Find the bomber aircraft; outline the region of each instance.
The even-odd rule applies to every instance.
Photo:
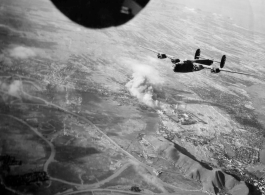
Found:
[[[173,65],[172,66],[174,72],[181,73],[187,73],[197,71],[199,71],[203,69],[210,69],[212,73],[220,73],[221,71],[233,73],[248,75],[253,76],[255,76],[247,73],[246,73],[228,70],[223,68],[225,64],[226,60],[226,55],[223,55],[220,62],[215,60],[202,57],[200,55],[201,51],[198,48],[195,53],[194,59],[188,60],[181,60],[175,57],[158,51],[157,51],[143,46],[139,46],[155,53],[157,53],[157,58],[162,59],[169,58],[171,61]],[[219,63],[220,64],[220,68],[211,66],[215,63]]]

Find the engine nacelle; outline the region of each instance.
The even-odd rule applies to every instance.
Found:
[[[211,71],[211,73],[220,73],[220,69],[218,68],[212,68]]]
[[[159,54],[161,53],[157,54],[157,57],[160,59],[165,59],[167,57],[166,54]]]
[[[178,59],[171,59],[171,62],[174,64],[179,63],[181,61]]]

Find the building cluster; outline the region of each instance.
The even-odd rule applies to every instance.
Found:
[[[233,166],[233,169],[226,169],[225,172],[231,174],[231,175],[235,175],[241,179],[239,180],[245,181],[247,183],[251,184],[256,190],[262,192],[260,193],[265,194],[265,179],[263,178],[259,178],[254,175],[249,173],[245,170],[244,169]]]
[[[170,140],[171,142],[175,137],[175,133],[173,133],[164,126],[160,125],[160,126],[157,131],[157,134],[161,135],[166,139]]]
[[[192,143],[194,146],[198,146],[198,145],[202,146],[210,143],[211,140],[207,138],[205,138],[202,136],[193,135],[193,137],[185,137],[185,141],[188,142]]]
[[[250,173],[246,170],[245,169],[245,164],[242,164],[248,162],[253,162],[253,160],[249,160],[254,156],[254,161],[258,160],[258,158],[256,156],[257,151],[255,149],[247,148],[243,148],[242,146],[241,150],[239,147],[238,151],[242,152],[237,154],[241,154],[246,155],[244,156],[249,158],[243,161],[242,158],[244,157],[240,157],[239,159],[236,159],[236,157],[231,159],[227,158],[227,156],[224,156],[220,154],[215,156],[219,163],[219,166],[224,167],[225,172],[232,175],[237,176],[241,180],[246,182],[247,183],[253,185],[256,190],[262,192],[260,193],[265,194],[265,179],[261,178],[259,178],[256,176]],[[250,157],[248,153],[250,151],[254,152],[253,153],[252,157],[251,155]],[[246,150],[246,149],[249,149],[247,153]],[[239,160],[241,160],[243,163],[240,162]]]
[[[265,194],[265,180],[263,177],[262,179],[256,180],[254,179],[252,184],[257,188],[258,188],[261,193],[264,194]]]
[[[236,157],[235,155],[236,160],[240,161],[241,163],[248,164],[253,164],[258,162],[259,160],[259,151],[256,150],[252,148],[244,147],[239,147],[241,148],[236,148],[235,151]]]
[[[120,106],[124,105],[128,105],[132,100],[129,95],[127,91],[125,90],[120,90],[120,93],[118,94],[113,93],[111,96],[112,97],[114,101],[118,102],[119,107]]]
[[[48,180],[49,180],[49,178],[46,172],[42,171],[40,171],[38,172],[29,173],[22,175],[10,175],[6,176],[4,180],[6,184],[10,186],[14,186],[29,185],[35,183],[44,182]]]
[[[218,149],[216,145],[215,148],[215,150],[211,152],[214,152],[215,158],[217,160],[221,163],[220,166],[225,167],[235,166],[240,168],[244,168],[246,165],[253,164],[259,162],[259,151],[256,149],[248,147],[240,147],[238,148],[234,147],[235,155],[236,156],[230,157],[227,155],[225,153],[220,147]]]
[[[112,92],[105,88],[100,85],[94,85],[96,86],[91,86],[92,91],[93,90],[96,90],[98,93],[99,94],[103,97],[106,96],[112,96]]]
[[[182,125],[189,125],[196,124],[198,122],[195,118],[194,120],[194,115],[190,113],[185,112],[178,110],[178,111],[174,109],[171,109],[172,112],[169,114],[174,116],[174,120],[173,121],[172,117],[168,116],[165,110],[158,111],[159,114],[161,115],[165,115],[169,121],[170,120],[172,122],[180,123]]]
[[[195,124],[198,122],[192,118],[194,117],[192,117],[186,113],[182,113],[184,114],[178,114],[178,119],[182,126],[183,125],[190,125]]]
[[[143,156],[147,161],[151,163],[152,162],[148,160],[151,158],[156,158],[157,156],[153,147],[143,136],[140,141],[139,139],[139,142],[141,145],[143,149]]]
[[[223,167],[226,172],[239,178],[252,186],[255,191],[262,193],[260,194],[265,194],[265,179],[259,178],[254,175],[250,173],[245,169],[246,165],[253,164],[259,162],[259,151],[256,149],[248,147],[244,147],[234,148],[235,154],[232,158],[225,154],[225,153],[221,143],[220,145],[215,145],[209,148],[214,155],[214,159],[218,160],[218,166]],[[156,133],[160,135],[167,139],[172,140],[176,137],[186,142],[192,143],[194,146],[203,145],[210,145],[212,140],[203,136],[191,135],[187,135],[182,132],[174,132],[170,131],[167,127],[161,124]],[[185,125],[194,124],[201,121],[196,120],[193,115],[188,113],[182,112],[177,112],[174,110],[173,114],[177,116],[175,120],[171,122],[176,122],[182,124],[180,125]],[[163,121],[163,119],[171,120],[171,117],[167,116],[166,111],[162,110],[158,113]],[[223,195],[228,193],[226,192],[227,191],[221,191],[218,193]],[[231,137],[225,137],[226,140],[233,141]],[[206,164],[212,167],[216,167],[215,165],[211,165],[207,161]],[[159,174],[159,171],[154,173]]]
[[[203,136],[194,135],[190,135],[186,136],[181,134],[183,133],[179,132],[173,132],[167,129],[165,126],[161,125],[160,126],[157,131],[157,134],[161,135],[165,138],[172,141],[176,136],[179,139],[184,138],[186,142],[192,143],[195,146],[202,146],[210,143],[211,141],[211,139],[203,137]]]

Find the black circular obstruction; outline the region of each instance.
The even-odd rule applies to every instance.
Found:
[[[197,49],[195,53],[194,59],[199,59],[200,55],[200,49]]]
[[[137,15],[147,4],[150,0],[51,0],[52,3],[66,16],[73,21],[85,27],[92,28],[97,28],[97,29],[110,27],[113,26],[118,26],[123,24],[127,22]]]
[[[226,60],[226,55],[223,55],[221,59],[220,66],[220,68],[223,68],[225,64]]]

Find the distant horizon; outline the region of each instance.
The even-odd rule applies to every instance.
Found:
[[[239,26],[255,33],[260,33],[265,34],[265,16],[264,12],[265,6],[265,1],[261,0],[174,0],[174,2],[181,4],[190,8],[201,9],[199,10],[215,13],[230,18]]]

